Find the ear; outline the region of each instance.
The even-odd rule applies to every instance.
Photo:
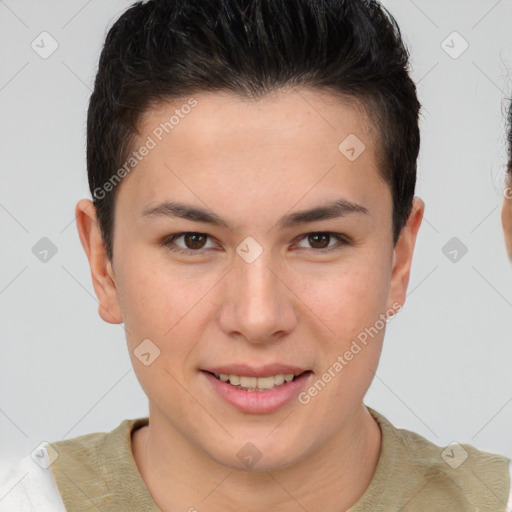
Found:
[[[406,224],[403,229],[395,246],[393,256],[393,266],[392,270],[390,291],[388,307],[391,308],[394,303],[399,303],[402,307],[405,301],[410,274],[413,253],[417,235],[423,217],[425,206],[424,202],[420,198],[414,197],[413,202],[412,209]]]
[[[108,259],[105,246],[102,238],[97,219],[95,206],[90,200],[84,199],[78,202],[76,206],[75,213],[77,227],[81,243],[86,253],[89,263],[94,289],[99,301],[99,306],[98,311],[101,318],[106,322],[114,324],[118,324],[123,322],[117,291],[112,264]]]
[[[505,189],[501,212],[501,220],[504,233],[505,244],[508,256],[512,261],[512,199],[511,194],[512,190],[508,187]]]

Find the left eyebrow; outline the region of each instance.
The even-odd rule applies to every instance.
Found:
[[[324,205],[320,205],[311,209],[293,213],[283,217],[278,223],[279,228],[287,228],[308,223],[324,220],[343,217],[355,213],[368,215],[369,211],[363,206],[343,199],[339,199]]]
[[[343,199],[339,199],[323,205],[320,205],[310,209],[297,212],[283,216],[277,223],[279,228],[287,228],[323,220],[343,217],[355,213],[368,215],[369,211],[363,206]],[[200,207],[177,202],[173,202],[165,201],[152,208],[145,209],[142,214],[142,217],[159,217],[161,216],[182,218],[190,221],[206,223],[217,226],[221,226],[231,230],[229,222],[216,214]]]

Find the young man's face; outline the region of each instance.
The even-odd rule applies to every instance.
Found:
[[[361,419],[361,403],[377,368],[384,334],[384,316],[398,310],[404,302],[413,248],[424,205],[416,198],[412,214],[395,249],[392,243],[392,202],[390,188],[379,176],[376,143],[377,130],[371,131],[361,111],[323,92],[304,90],[283,92],[253,103],[224,92],[194,94],[197,103],[160,142],[154,133],[187,101],[168,103],[145,115],[135,150],[152,138],[156,144],[119,186],[116,205],[113,268],[107,263],[95,223],[86,227],[92,203],[83,199],[76,208],[80,233],[90,260],[102,318],[109,322],[124,322],[134,371],[150,401],[151,427],[186,441],[208,457],[232,467],[245,468],[244,451],[263,454],[256,469],[279,469],[295,463],[328,446],[342,431],[356,430]],[[215,219],[223,219],[218,224],[149,212],[165,202],[182,204],[182,213],[188,208],[203,209]],[[269,391],[247,391],[215,378],[214,373],[278,378],[260,380],[261,386],[277,386]],[[331,218],[293,217],[297,213],[324,207],[339,201],[345,202]],[[292,382],[279,385],[283,374],[303,374]],[[170,234],[192,234],[170,241]],[[242,383],[253,387],[256,381],[243,379]]]

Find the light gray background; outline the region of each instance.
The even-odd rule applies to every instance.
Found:
[[[455,440],[512,457],[512,267],[505,252],[500,221],[505,155],[505,100],[512,92],[512,0],[390,0],[384,3],[397,18],[412,55],[413,74],[423,106],[422,142],[417,193],[426,203],[425,219],[419,235],[406,306],[388,326],[381,363],[365,402],[385,415],[397,426],[416,431],[442,447]],[[110,431],[124,419],[148,415],[147,401],[131,368],[122,326],[104,323],[99,316],[88,264],[76,231],[74,208],[79,198],[88,197],[85,157],[86,111],[101,48],[108,28],[132,2],[117,0],[70,1],[0,0],[0,53],[1,160],[0,219],[2,242],[0,273],[0,378],[0,459],[4,463],[28,454],[43,441],[59,440],[97,431]],[[45,60],[31,48],[31,44],[45,30],[58,42],[58,49]],[[445,52],[441,43],[456,30],[470,45],[456,60]],[[40,238],[47,237],[59,248],[57,254],[44,264],[31,251]],[[468,253],[454,263],[441,250],[453,236],[468,247]],[[452,37],[446,42],[458,53],[462,40]]]

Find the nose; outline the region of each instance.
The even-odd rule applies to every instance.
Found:
[[[297,309],[295,304],[296,298],[288,286],[282,269],[273,263],[265,251],[256,260],[249,263],[239,257],[235,258],[234,267],[226,277],[224,293],[224,301],[221,309],[219,321],[221,329],[229,336],[237,336],[252,344],[265,344],[276,340],[293,331],[298,321]]]

